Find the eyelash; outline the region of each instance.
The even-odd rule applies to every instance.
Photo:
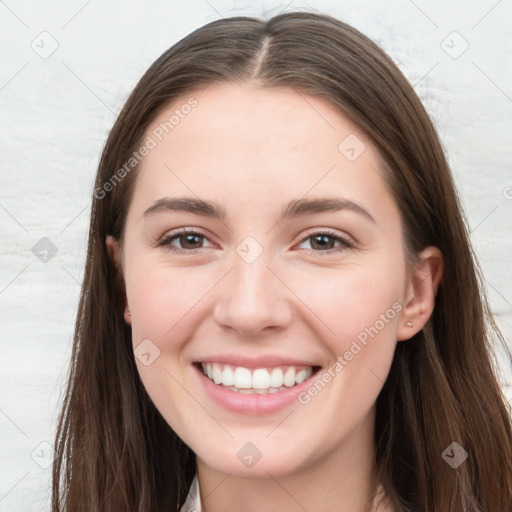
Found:
[[[323,251],[311,249],[305,251],[309,255],[331,255],[347,249],[352,249],[356,247],[351,241],[328,229],[311,232],[299,242],[301,244],[310,238],[323,235],[331,237],[337,242],[341,242],[341,246]],[[164,247],[169,251],[178,254],[194,255],[202,249],[184,249],[171,246],[171,242],[183,235],[199,235],[212,243],[205,234],[200,231],[187,228],[174,231],[157,242],[156,247]]]

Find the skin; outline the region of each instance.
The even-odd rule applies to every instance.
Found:
[[[124,275],[127,299],[125,321],[131,324],[134,348],[148,338],[161,352],[148,367],[136,358],[139,374],[150,396],[167,422],[197,455],[198,474],[204,511],[238,510],[325,511],[361,511],[374,492],[374,404],[387,376],[397,342],[405,342],[423,327],[433,310],[435,294],[442,274],[442,257],[438,249],[428,246],[409,272],[406,264],[399,210],[383,178],[376,150],[354,124],[324,99],[301,95],[288,88],[259,89],[255,84],[215,84],[193,94],[199,103],[141,162],[121,242],[107,237],[107,247]],[[397,302],[401,309],[306,406],[297,402],[275,413],[256,416],[231,412],[212,402],[200,384],[192,363],[214,354],[265,355],[291,355],[328,369],[366,327],[371,326]],[[337,196],[355,201],[371,214],[375,222],[354,211],[311,213],[278,222],[282,208],[292,199]],[[164,211],[144,217],[143,213],[163,196],[185,196],[217,201],[228,215],[223,221],[187,212]],[[178,237],[172,243],[173,248],[199,248],[195,254],[178,254],[155,244],[175,229],[184,227],[196,228],[207,236],[190,242]],[[355,161],[349,161],[337,146],[351,133],[364,143],[365,149]],[[264,250],[254,262],[248,264],[235,249],[250,234]],[[263,456],[251,469],[242,464],[236,453],[248,442],[252,442]],[[329,237],[323,247],[312,236],[328,228],[355,245],[333,253],[341,244]],[[148,130],[147,135],[189,99],[191,94],[182,96],[164,109]]]

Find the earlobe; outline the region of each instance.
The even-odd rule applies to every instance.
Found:
[[[444,265],[441,251],[437,247],[429,246],[420,253],[418,261],[413,270],[408,283],[407,294],[404,301],[405,305],[401,313],[400,322],[397,332],[397,340],[401,341],[409,339],[423,328],[432,314],[435,304],[435,299],[442,277]]]

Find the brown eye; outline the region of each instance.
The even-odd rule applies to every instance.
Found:
[[[206,236],[200,232],[191,230],[182,230],[180,231],[176,231],[166,236],[158,242],[157,246],[162,247],[171,252],[183,254],[194,254],[203,248],[208,248],[203,246],[204,240],[209,242]]]
[[[331,231],[323,231],[310,234],[309,236],[302,240],[301,244],[309,241],[310,249],[311,250],[305,249],[311,254],[325,253],[330,254],[344,250],[348,248],[353,248],[354,244],[345,238]]]
[[[335,244],[334,238],[328,235],[322,234],[318,234],[310,237],[311,241],[311,245],[313,249],[317,249],[321,250],[326,249],[332,249]]]
[[[174,237],[179,241],[181,248],[190,249],[194,249],[198,248],[197,246],[202,244],[203,236],[198,234],[185,234]]]

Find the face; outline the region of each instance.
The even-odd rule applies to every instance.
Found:
[[[250,84],[217,84],[175,101],[159,115],[146,133],[156,144],[140,164],[119,253],[124,278],[138,372],[152,400],[171,427],[209,468],[242,476],[263,477],[289,474],[341,453],[363,432],[372,432],[375,402],[389,371],[397,339],[401,339],[408,290],[400,214],[383,177],[376,151],[361,131],[326,100],[298,94],[289,88],[261,90]],[[177,112],[170,130],[161,128]]]

